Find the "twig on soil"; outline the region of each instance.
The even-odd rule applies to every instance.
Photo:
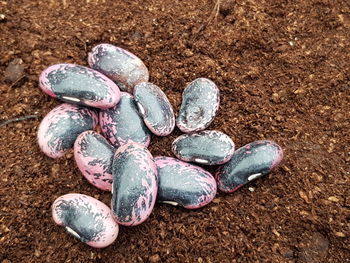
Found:
[[[0,127],[1,127],[13,122],[22,121],[30,119],[36,119],[40,117],[37,115],[26,115],[28,116],[18,117],[20,118],[15,118],[4,121],[0,123]]]
[[[83,43],[84,47],[84,50],[87,51],[87,48],[86,41],[85,41],[79,37],[80,36],[75,35],[76,38]]]
[[[196,33],[195,31],[195,37],[203,30],[207,27],[212,20],[216,20],[217,17],[219,13],[220,9],[221,0],[216,0],[214,7],[208,19],[205,24],[202,24],[197,31]]]
[[[10,89],[13,87],[24,78],[27,76],[25,75],[23,75],[21,76],[10,85],[9,88]]]

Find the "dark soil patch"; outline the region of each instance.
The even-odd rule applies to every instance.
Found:
[[[184,1],[164,0],[160,1],[64,0],[52,1],[0,0],[0,121],[28,115],[39,115],[39,119],[31,119],[0,126],[0,262],[273,262],[350,262],[350,181],[349,177],[350,113],[350,5],[348,1],[334,0],[287,1],[283,0],[242,0],[222,1],[218,12],[214,9],[215,1],[200,0]],[[246,187],[232,194],[219,194],[213,203],[195,212],[158,204],[150,218],[138,227],[122,228],[116,243],[105,249],[93,249],[79,242],[53,223],[50,208],[54,199],[63,194],[74,192],[90,195],[110,204],[110,195],[93,188],[81,175],[75,164],[72,153],[59,160],[50,159],[40,152],[36,139],[37,127],[47,112],[59,103],[41,92],[38,86],[38,77],[41,71],[52,64],[66,62],[87,65],[87,52],[97,43],[111,43],[129,50],[144,60],[150,71],[151,81],[163,88],[177,111],[181,101],[181,93],[186,83],[200,76],[211,78],[220,88],[222,101],[219,113],[210,129],[218,129],[230,135],[238,147],[257,139],[273,139],[285,149],[285,158],[282,166],[268,176],[251,184],[253,193]],[[171,136],[164,138],[153,137],[150,149],[154,155],[171,155],[170,144],[181,133],[177,129]]]

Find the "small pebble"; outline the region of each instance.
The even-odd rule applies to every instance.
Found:
[[[147,82],[143,82],[135,86],[134,91],[134,97],[139,110],[140,115],[142,116],[146,125],[153,134],[160,136],[166,136],[170,134],[173,130],[175,125],[175,118],[174,114],[173,109],[168,99],[162,90],[157,86],[151,83]]]
[[[78,104],[104,109],[110,108],[116,105],[120,99],[120,92],[118,86],[111,80],[102,74],[89,68],[73,64],[57,64],[49,67],[42,72],[40,76],[39,83],[42,90],[47,94],[53,97],[69,103]]]
[[[256,141],[242,147],[235,151],[231,160],[226,164],[220,167],[216,173],[216,177],[219,189],[224,192],[232,192],[238,189],[244,185],[267,174],[279,164],[283,157],[283,152],[281,147],[272,141],[262,140],[264,141]]]
[[[80,134],[76,140],[74,146],[74,156],[78,167],[86,179],[92,184],[99,189],[107,191],[111,191],[112,183],[112,173],[111,169],[113,157],[115,150],[113,146],[101,135],[93,131],[87,131]]]
[[[90,67],[102,73],[107,76],[114,81],[120,86],[121,90],[126,91],[132,94],[134,86],[141,82],[147,82],[149,78],[149,73],[147,68],[140,58],[136,56],[128,51],[119,47],[114,46],[110,44],[99,44],[92,49],[88,56],[88,60]]]
[[[77,137],[84,131],[94,129],[98,122],[98,118],[96,113],[93,109],[89,109],[81,106],[65,103],[56,107],[47,114],[41,122],[39,127],[37,136],[39,145],[42,151],[48,156],[52,158],[58,158],[64,155],[68,149],[72,148]]]
[[[185,89],[182,96],[182,103],[180,109],[178,118],[176,119],[176,123],[179,129],[183,132],[188,133],[192,132],[199,131],[206,129],[214,119],[218,109],[220,101],[219,90],[215,84],[215,83],[208,79],[204,78],[198,78],[189,84]]]
[[[105,110],[100,111],[99,119],[101,128],[105,138],[109,140],[113,146],[118,147],[125,144],[130,141],[134,141],[143,145],[148,146],[151,138],[151,134],[139,114],[133,96],[125,92],[121,92],[121,98],[119,103],[115,107]]]
[[[176,157],[184,161],[189,162],[195,162],[201,164],[211,165],[215,165],[222,164],[228,162],[231,158],[234,152],[235,147],[234,143],[229,136],[219,131],[212,130],[210,131],[203,131],[196,133],[186,134],[182,135],[175,139],[172,145],[172,150]]]
[[[179,160],[171,157],[156,157],[155,160],[157,167],[159,179],[158,200],[164,203],[181,206],[188,209],[196,209],[204,206],[211,202],[216,195],[217,187],[215,179],[210,173],[199,167]]]
[[[149,261],[152,263],[157,263],[161,261],[161,259],[159,255],[157,254],[154,255],[150,257],[149,256]]]
[[[19,58],[14,58],[9,64],[5,70],[4,75],[4,81],[8,83],[12,83],[14,82],[23,76],[25,67],[24,68],[23,60]]]
[[[284,250],[283,257],[286,258],[293,258],[294,257],[294,253],[293,250],[289,249],[288,248],[285,252]]]
[[[55,200],[52,206],[52,214],[54,222],[57,224],[65,227],[68,233],[69,233],[81,241],[93,247],[98,248],[106,247],[113,243],[118,236],[119,228],[118,224],[113,219],[110,208],[103,203],[96,199],[82,194],[73,194],[67,194],[60,197]]]
[[[140,224],[148,218],[152,211],[156,200],[158,187],[158,180],[157,169],[151,154],[145,147],[137,143],[131,142],[117,149],[114,156],[112,167],[113,180],[112,189],[112,198],[111,205],[114,217],[119,224],[127,226],[135,226]]]

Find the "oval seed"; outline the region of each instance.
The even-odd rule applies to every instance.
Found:
[[[150,131],[148,129],[145,125],[137,110],[133,96],[125,92],[121,92],[121,99],[119,103],[114,107],[110,109],[100,111],[99,119],[101,128],[104,135],[111,143],[113,146],[118,147],[125,144],[129,141],[133,141],[145,145],[146,147],[149,145],[151,137]]]
[[[115,150],[104,137],[97,133],[93,131],[86,131],[79,135],[75,142],[74,147],[74,154],[77,165],[80,170],[86,179],[92,184],[99,189],[107,191],[111,191],[112,181],[112,173],[111,168],[113,157]]]
[[[186,133],[203,130],[208,127],[213,120],[216,114],[219,107],[220,98],[219,95],[219,90],[215,84],[215,83],[208,79],[204,78],[198,78],[189,84],[185,89],[182,96],[182,103],[180,109],[179,115],[176,120],[176,124],[180,130]]]
[[[206,205],[212,201],[216,194],[217,188],[216,182],[214,178],[210,173],[199,167],[170,157],[156,157],[155,162],[157,166],[159,179],[158,194],[158,200],[164,203],[181,206],[188,209],[194,209],[202,207]]]
[[[141,82],[147,82],[149,78],[149,73],[147,68],[140,58],[136,56],[128,51],[119,47],[114,46],[110,44],[99,44],[92,49],[88,56],[88,60],[90,67],[102,73],[107,76],[118,84],[123,91],[127,91],[130,93],[132,93],[134,86]]]
[[[79,134],[87,130],[91,130],[97,125],[98,119],[97,115],[95,111],[81,106],[65,103],[56,107],[47,114],[41,122],[38,131],[38,143],[42,151],[51,158],[58,158],[64,155],[67,151],[69,149],[73,147],[75,141]]]
[[[115,106],[118,102],[120,98],[120,92],[118,87],[114,82],[95,70],[83,66],[72,64],[57,64],[49,67],[41,73],[39,81],[41,89],[46,93],[51,96],[70,103],[84,105],[104,109]]]
[[[233,192],[249,182],[257,179],[267,174],[280,163],[283,157],[283,151],[281,147],[272,141],[264,140],[260,141],[256,141],[248,144],[240,148],[234,152],[233,156],[229,162],[218,169],[216,176],[219,189],[224,192]]]
[[[81,241],[95,248],[103,248],[113,243],[118,236],[119,228],[118,224],[113,219],[110,208],[103,203],[94,198],[81,194],[66,194],[56,199],[52,206],[52,215],[55,222],[57,224],[65,227],[68,232]]]
[[[134,226],[140,224],[146,220],[152,212],[156,198],[158,186],[158,181],[157,170],[152,156],[146,148],[138,143],[131,142],[118,148],[114,156],[112,167],[113,180],[112,191],[112,199],[111,206],[115,220],[120,224],[127,226]]]
[[[173,130],[175,125],[175,118],[173,110],[171,105],[168,99],[162,90],[157,86],[151,83],[147,82],[143,82],[135,86],[134,91],[134,95],[140,114],[143,118],[146,125],[153,134],[160,136],[166,136],[170,134]]]
[[[200,163],[200,164],[213,165],[222,164],[228,162],[231,158],[233,154],[235,146],[234,143],[229,136],[219,131],[212,130],[210,131],[202,131],[197,133],[187,134],[180,136],[173,142],[172,146],[172,150],[176,157],[184,161]]]

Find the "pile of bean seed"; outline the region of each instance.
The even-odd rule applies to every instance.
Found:
[[[188,209],[200,208],[212,201],[218,189],[224,192],[232,192],[249,182],[265,175],[281,162],[283,154],[281,147],[271,141],[266,140],[253,142],[242,147],[235,151],[235,144],[228,135],[216,130],[205,130],[213,120],[218,110],[220,101],[219,90],[213,81],[205,78],[194,79],[184,90],[180,110],[176,120],[171,104],[162,90],[157,86],[149,82],[149,73],[147,68],[139,58],[124,49],[108,44],[100,44],[93,48],[88,57],[88,62],[91,68],[73,64],[59,64],[51,66],[42,72],[39,83],[42,90],[49,95],[65,102],[50,111],[42,121],[38,130],[38,142],[41,149],[48,157],[55,158],[62,157],[68,150],[74,147],[74,156],[78,167],[85,178],[95,187],[112,193],[111,208],[94,198],[82,194],[72,193],[64,195],[55,200],[52,207],[53,218],[56,223],[65,227],[67,231],[80,240],[93,247],[107,247],[118,237],[119,225],[134,226],[145,221],[151,213],[156,201],[181,206]],[[160,136],[167,136],[173,131],[175,124],[184,134],[176,139],[172,145],[172,150],[176,158],[163,156],[153,158],[147,148],[150,143],[151,133]],[[198,163],[204,165],[220,165],[214,177],[209,172],[198,166],[190,163]],[[102,135],[93,130],[99,125]]]

